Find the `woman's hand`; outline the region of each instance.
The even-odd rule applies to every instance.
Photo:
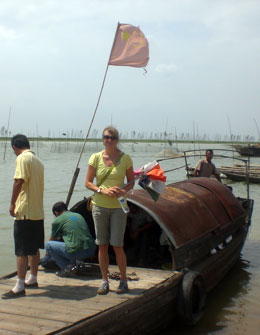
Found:
[[[114,188],[108,188],[106,189],[101,189],[101,194],[104,195],[112,197],[116,197],[115,196],[113,189]]]
[[[116,186],[114,186],[106,189],[102,189],[101,194],[106,195],[112,197],[117,197],[117,198],[121,196],[125,195],[126,191],[125,190],[120,188]]]

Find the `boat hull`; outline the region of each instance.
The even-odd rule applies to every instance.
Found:
[[[249,174],[247,178],[246,174],[223,171],[222,173],[224,173],[228,179],[235,181],[244,182],[248,181],[247,180],[251,183],[260,183],[260,178],[259,174],[256,176]]]
[[[242,156],[259,157],[260,157],[260,145],[234,145],[235,150]]]

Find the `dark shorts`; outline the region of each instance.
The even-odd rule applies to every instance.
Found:
[[[22,256],[35,255],[39,249],[44,249],[44,220],[14,220],[14,231],[15,253],[16,256]]]

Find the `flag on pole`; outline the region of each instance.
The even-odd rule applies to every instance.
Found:
[[[149,163],[134,171],[135,177],[137,179],[139,179],[139,183],[138,183],[142,188],[146,190],[149,195],[151,196],[154,201],[157,201],[161,193],[164,191],[165,187],[166,178],[163,171],[160,166],[158,162],[154,161],[150,163]]]
[[[139,176],[143,175],[145,174],[157,165],[159,163],[156,161],[152,161],[154,162],[150,162],[135,170],[134,169],[134,174],[136,178]]]
[[[116,34],[114,44],[111,53],[108,65],[122,66],[141,67],[145,67],[149,60],[149,47],[148,42],[141,30],[139,28],[129,24],[118,24],[118,28]]]
[[[158,180],[156,181],[166,182],[166,178],[163,171],[160,166],[158,162],[153,168],[146,173],[152,180]]]
[[[152,197],[154,201],[157,201],[161,193],[165,190],[165,186],[166,178],[163,171],[160,166],[158,162],[151,170],[146,173],[146,174],[150,179],[151,180],[149,184],[148,183],[147,188],[146,190],[151,197]]]

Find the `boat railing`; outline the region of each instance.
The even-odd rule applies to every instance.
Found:
[[[247,190],[247,199],[249,199],[249,187],[250,183],[249,183],[250,161],[250,157],[246,158],[247,159],[234,156],[235,151],[231,149],[220,149],[218,148],[214,149],[213,147],[214,157],[215,158],[222,158],[235,160],[243,163],[245,167],[245,171]],[[187,150],[182,152],[183,154],[177,156],[159,159],[157,161],[159,162],[168,160],[183,159],[184,159],[185,163],[186,164],[169,170],[164,171],[165,173],[174,171],[182,168],[186,168],[187,173],[189,169],[188,159],[193,158],[199,157],[200,158],[205,156],[205,149],[195,149],[193,150]],[[219,154],[215,152],[228,152],[228,154]],[[191,177],[189,173],[186,174],[186,175],[188,179]]]

